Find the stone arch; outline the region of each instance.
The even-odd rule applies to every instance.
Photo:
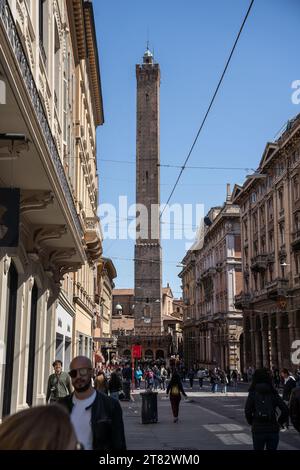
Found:
[[[156,349],[156,356],[155,354],[156,360],[160,359],[164,359],[164,351],[162,349],[158,349],[157,351]]]
[[[131,351],[129,349],[125,349],[123,352],[123,354],[124,358],[129,359],[131,358]]]
[[[145,352],[144,357],[147,361],[147,359],[149,360],[153,360],[154,355],[152,350],[151,349],[147,349]]]

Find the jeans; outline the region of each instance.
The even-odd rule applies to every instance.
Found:
[[[117,391],[113,392],[110,392],[110,397],[114,399],[119,400],[119,392]]]
[[[277,450],[278,445],[279,441],[279,433],[277,432],[271,432],[269,433],[252,433],[253,441],[253,446],[254,450],[265,450]]]

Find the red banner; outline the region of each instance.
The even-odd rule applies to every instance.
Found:
[[[140,345],[133,345],[132,348],[132,357],[133,359],[137,358],[135,359],[140,359],[142,355],[142,346]]]

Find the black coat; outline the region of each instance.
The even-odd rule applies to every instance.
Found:
[[[245,406],[245,416],[248,424],[252,426],[252,433],[260,433],[279,432],[280,427],[284,424],[288,424],[289,416],[289,412],[288,408],[282,399],[279,395],[277,391],[268,384],[264,383],[260,384],[257,384],[254,390],[249,391],[248,397]],[[272,401],[274,412],[274,418],[269,422],[260,422],[255,416],[255,393],[257,392],[263,395],[269,395]],[[277,408],[280,408],[281,413],[278,419],[276,413]]]
[[[96,391],[96,397],[91,407],[91,422],[93,438],[93,450],[111,451],[114,450],[126,450],[126,445],[123,420],[121,407],[118,401],[109,397],[101,392]],[[74,405],[72,400],[73,394],[60,400],[59,403],[66,407],[70,414]]]
[[[289,406],[291,420],[293,425],[298,432],[300,432],[300,388],[295,388],[292,392],[291,394]]]
[[[292,390],[296,387],[296,381],[294,378],[290,377],[289,377],[286,383],[284,384],[283,389],[283,397],[282,395],[283,400],[288,402],[289,401]]]

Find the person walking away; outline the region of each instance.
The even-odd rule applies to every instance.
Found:
[[[160,372],[161,376],[161,388],[162,390],[166,390],[166,382],[168,375],[168,373],[165,367],[162,364]]]
[[[99,371],[95,379],[94,380],[94,388],[99,391],[103,393],[108,394],[108,382],[106,377],[104,371]]]
[[[195,373],[193,369],[191,367],[188,373],[188,377],[190,382],[190,388],[193,388],[193,384]]]
[[[122,381],[117,371],[113,371],[111,374],[110,379],[108,383],[108,388],[111,399],[112,398],[119,400],[119,394],[122,390]]]
[[[143,373],[140,366],[139,365],[135,371],[135,383],[136,389],[140,389],[141,381],[143,374]]]
[[[179,375],[176,371],[172,376],[172,377],[169,383],[166,391],[167,395],[170,393],[170,400],[174,419],[174,423],[177,423],[178,421],[179,407],[181,399],[181,394],[186,397],[187,397],[186,393],[184,391],[181,380]]]
[[[121,451],[126,450],[126,445],[121,405],[118,401],[96,390],[92,386],[92,364],[90,359],[84,356],[78,356],[73,359],[71,363],[69,372],[74,390],[73,394],[60,400],[59,403],[67,409],[71,417],[71,421],[73,425],[79,442],[81,442],[86,450],[117,451]]]
[[[238,374],[237,370],[233,370],[231,374],[231,379],[233,387],[235,391],[237,390],[238,378]]]
[[[291,421],[295,429],[300,433],[300,388],[297,387],[292,390],[290,398],[289,407]]]
[[[129,364],[128,362],[125,367],[124,367],[122,371],[123,383],[123,391],[125,396],[124,400],[130,401],[130,392],[132,376],[132,369]]]
[[[197,373],[197,377],[199,381],[199,388],[202,389],[203,385],[203,380],[205,376],[205,372],[203,368],[200,368]]]
[[[70,378],[67,373],[62,371],[62,360],[55,360],[52,365],[54,369],[54,373],[49,376],[48,381],[46,397],[46,403],[53,403],[57,402],[61,398],[66,397],[72,393],[72,387]]]
[[[276,450],[279,442],[279,430],[286,425],[288,426],[289,414],[287,406],[279,395],[276,389],[273,387],[271,373],[266,369],[258,369],[254,371],[252,383],[250,387],[248,397],[245,406],[245,416],[248,423],[252,428],[252,434],[254,450]],[[282,412],[277,419],[277,407]]]

